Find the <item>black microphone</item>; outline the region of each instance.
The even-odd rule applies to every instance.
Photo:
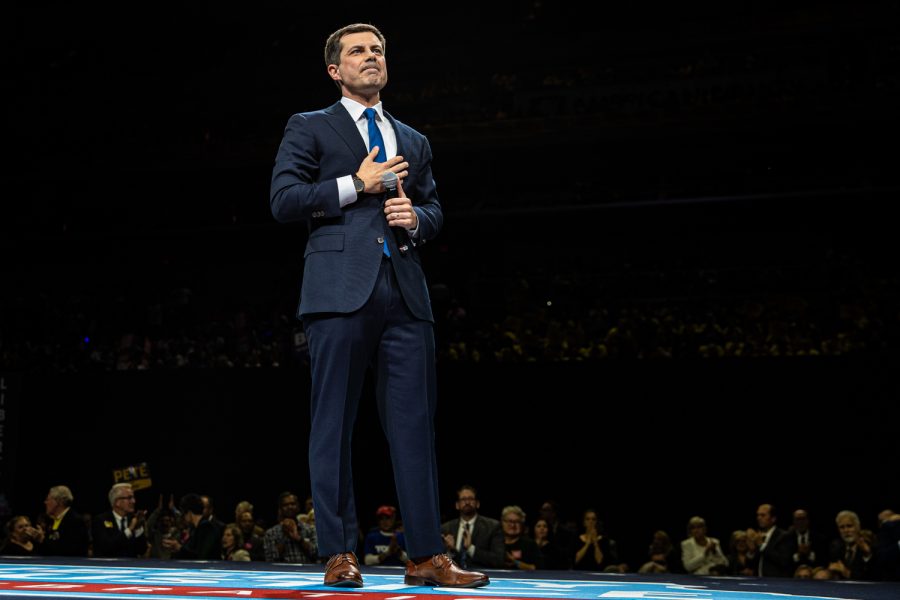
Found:
[[[397,192],[399,179],[396,173],[392,171],[386,171],[381,175],[382,182],[387,192],[387,198],[392,198],[397,197]],[[402,255],[409,250],[408,233],[405,228],[392,226],[391,229],[393,231],[398,249]]]

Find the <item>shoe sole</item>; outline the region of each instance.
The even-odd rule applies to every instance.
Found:
[[[347,580],[343,580],[338,582],[330,583],[325,583],[323,584],[329,587],[346,587],[358,588],[363,587],[363,581]]]
[[[489,584],[490,580],[477,580],[467,584],[455,584],[457,585],[444,584],[423,578],[410,576],[406,575],[404,579],[405,585],[423,587],[423,586],[432,587],[444,587],[467,588],[472,588],[481,587]]]

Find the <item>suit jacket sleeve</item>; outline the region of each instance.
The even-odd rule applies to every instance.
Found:
[[[479,518],[476,524],[483,523],[487,527],[484,538],[484,543],[477,544],[472,559],[478,563],[497,568],[503,568],[505,560],[505,545],[504,538],[500,524],[496,521]]]
[[[411,187],[408,191],[404,186],[405,193],[413,202],[418,221],[418,228],[415,241],[419,243],[435,238],[441,229],[443,222],[443,213],[439,202],[431,168],[432,158],[431,148],[426,138],[419,137],[416,150],[413,154],[420,157],[414,171],[410,173]],[[413,169],[412,163],[409,168]]]
[[[272,214],[279,222],[302,221],[310,220],[315,212],[325,217],[338,217],[342,212],[338,195],[337,179],[331,179],[317,182],[320,168],[319,145],[315,135],[315,130],[307,114],[295,114],[289,119],[276,158],[271,185],[270,203]]]
[[[681,559],[685,569],[688,573],[692,573],[702,566],[704,557],[702,553],[697,552],[697,546],[692,543],[690,539],[681,540]]]

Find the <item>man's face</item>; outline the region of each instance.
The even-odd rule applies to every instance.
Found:
[[[475,495],[471,490],[464,490],[458,493],[458,499],[456,503],[456,508],[464,518],[469,519],[476,514],[480,504]]]
[[[766,531],[772,527],[775,523],[775,519],[772,515],[770,505],[761,505],[758,509],[756,515],[759,528]]]
[[[45,511],[48,516],[53,516],[64,508],[61,503],[57,501],[57,499],[48,494],[44,502],[45,506]]]
[[[203,509],[202,518],[207,519],[212,513],[211,503],[210,502],[209,497],[205,496],[201,496],[201,500],[203,504]]]
[[[808,530],[809,526],[809,519],[806,511],[800,510],[796,510],[793,515],[793,526],[795,530],[799,532],[804,533]]]
[[[286,496],[281,502],[281,518],[295,518],[299,513],[299,502],[296,496]]]
[[[128,489],[121,492],[114,502],[114,507],[119,513],[127,515],[133,514],[135,512],[136,502],[135,496],[132,490]]]
[[[851,544],[857,541],[859,534],[859,527],[853,519],[849,517],[842,517],[837,520],[837,525],[841,538],[847,543]]]
[[[340,63],[332,76],[342,81],[346,90],[350,93],[368,95],[379,92],[386,84],[388,78],[383,46],[377,36],[371,32],[359,32],[345,35],[341,39],[341,46]]]
[[[244,512],[239,515],[238,523],[239,527],[245,535],[249,535],[253,531],[255,526],[255,522],[252,513],[248,512]]]

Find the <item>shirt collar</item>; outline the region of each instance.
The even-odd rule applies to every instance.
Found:
[[[340,101],[345,108],[346,108],[354,122],[358,121],[363,116],[363,112],[367,107],[347,97],[342,97]],[[380,100],[376,105],[372,107],[376,112],[378,120],[384,120],[383,107],[382,103]]]
[[[53,518],[54,519],[53,528],[54,530],[57,529],[62,520],[69,511],[71,507],[67,507],[66,509],[61,512],[58,516]]]

